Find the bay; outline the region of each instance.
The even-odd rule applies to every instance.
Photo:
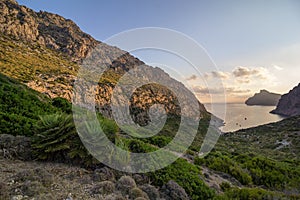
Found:
[[[205,108],[216,116],[224,120],[225,125],[219,128],[223,132],[232,132],[237,130],[242,129],[253,127],[265,124],[282,120],[284,117],[274,114],[269,113],[276,107],[272,106],[248,106],[242,103],[240,104],[204,104]]]

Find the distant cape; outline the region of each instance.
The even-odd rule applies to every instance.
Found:
[[[252,97],[246,100],[245,104],[251,106],[255,105],[266,106],[276,106],[278,103],[281,96],[280,94],[272,93],[266,90],[262,90],[258,93],[257,93]]]

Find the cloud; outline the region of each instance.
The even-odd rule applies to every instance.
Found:
[[[232,86],[233,82],[243,84],[250,84],[254,82],[261,81],[270,81],[274,80],[274,75],[272,75],[268,69],[264,67],[251,67],[239,66],[234,68],[231,72],[215,71],[210,72],[204,74],[204,78],[209,79],[221,79],[226,82],[230,82]],[[277,65],[278,69],[280,68]]]
[[[253,75],[258,75],[260,72],[259,68],[251,68],[240,66],[238,67],[236,67],[232,72],[232,74],[236,77],[247,77]]]
[[[192,75],[184,80],[189,81],[190,81],[198,79],[198,77],[194,74]]]
[[[274,80],[274,76],[267,68],[263,67],[248,67],[241,66],[234,68],[232,72],[232,75],[237,83],[248,84],[260,81],[269,82],[275,81]]]
[[[194,86],[193,89],[196,95],[200,99],[208,99],[211,97],[220,97],[225,96],[229,102],[242,102],[253,93],[259,89],[267,87],[273,87],[277,84],[277,80],[275,75],[270,72],[272,68],[271,69],[264,67],[253,67],[239,66],[234,68],[230,71],[212,71],[204,74],[205,81],[206,81],[205,85],[198,82],[198,86]],[[220,78],[221,79],[221,86],[220,84]],[[201,87],[206,85],[207,87]],[[220,85],[219,89],[217,85]]]
[[[279,71],[283,71],[281,70],[285,69],[277,65],[273,65],[274,68]]]
[[[251,82],[250,79],[238,79],[236,80],[238,83],[245,84],[249,84]]]
[[[226,92],[229,93],[239,94],[243,94],[251,92],[251,90],[249,89],[243,89],[231,87],[227,87],[229,88],[226,88]]]
[[[211,94],[222,94],[226,93],[233,94],[246,94],[252,91],[249,89],[243,89],[234,87],[218,88],[210,88],[199,86],[194,86],[193,89],[196,94],[208,95]]]
[[[206,87],[199,86],[195,86],[194,85],[193,90],[196,94],[208,95],[209,94],[219,94],[224,93],[224,90],[221,88],[215,88],[211,89],[213,88],[210,89]]]
[[[230,76],[231,75],[227,72],[217,71],[213,71],[209,73],[207,73],[203,76],[206,78],[215,78],[224,79],[228,79]]]

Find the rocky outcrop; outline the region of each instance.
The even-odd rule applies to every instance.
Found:
[[[41,45],[45,45],[49,48],[65,53],[71,57],[74,61],[78,61],[85,57],[92,48],[96,46],[99,42],[94,39],[89,35],[81,31],[79,27],[71,20],[67,20],[58,15],[42,11],[36,12],[24,6],[19,6],[16,1],[8,0],[0,1],[0,32],[13,37],[18,40],[24,40],[28,42],[35,42]]]
[[[300,82],[299,85],[294,88],[288,93],[282,96],[275,110],[271,111],[271,113],[276,114],[287,116],[296,116],[300,115]]]
[[[251,97],[245,101],[246,105],[253,105],[270,106],[275,106],[277,105],[279,100],[281,97],[281,95],[279,94],[269,92],[266,90],[261,90],[260,93],[256,93],[253,97]]]

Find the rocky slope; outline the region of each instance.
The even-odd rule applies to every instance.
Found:
[[[117,173],[111,169],[104,167],[93,170],[89,170],[79,167],[56,163],[50,163],[31,161],[15,160],[15,158],[4,158],[0,151],[0,200],[20,199],[24,200],[35,199],[44,199],[51,200],[60,199],[65,200],[70,199],[97,200],[133,200],[137,199],[144,200],[171,200],[175,199],[182,200],[190,199],[184,189],[174,181],[170,181],[161,187],[156,187],[150,184],[147,176],[139,175],[129,175]],[[1,134],[0,143],[5,136]]]
[[[60,51],[70,55],[73,60],[77,61],[85,57],[91,48],[95,47],[99,43],[89,35],[82,32],[76,24],[70,20],[67,20],[60,16],[46,12],[36,12],[24,6],[19,6],[16,1],[10,0],[5,0],[0,2],[0,29],[3,34],[12,36],[18,40],[25,40],[31,42],[36,42],[41,45],[44,45],[52,49]]]
[[[0,62],[0,72],[8,76],[18,79],[33,89],[45,94],[52,98],[57,97],[63,97],[71,101],[73,85],[80,65],[84,59],[90,56],[93,49],[97,48],[97,62],[108,64],[109,68],[101,78],[99,84],[92,88],[82,88],[82,91],[95,91],[96,95],[95,99],[98,109],[107,116],[111,116],[110,101],[113,90],[120,78],[127,72],[132,69],[139,69],[139,65],[144,65],[144,63],[130,54],[115,47],[110,46],[96,40],[89,35],[81,31],[79,27],[72,21],[64,18],[58,15],[42,11],[36,12],[24,6],[20,6],[14,0],[4,0],[0,2],[0,37],[1,41]],[[152,105],[156,103],[163,104],[168,113],[179,115],[181,113],[177,99],[170,90],[160,85],[150,84],[141,90],[137,90],[131,99],[132,109],[136,111],[134,119],[142,119],[142,123],[148,120],[147,114],[146,110]],[[184,85],[173,79],[167,74],[161,70],[147,66],[145,80],[151,81],[153,76],[159,75],[161,80],[165,80],[183,96],[193,95]],[[207,114],[203,105],[199,103],[200,109],[203,115]]]
[[[274,109],[271,113],[287,116],[295,116],[300,115],[300,82],[299,85],[294,88],[288,93],[282,96],[275,110]]]
[[[257,93],[252,97],[251,97],[245,101],[246,105],[254,105],[271,106],[275,106],[277,105],[279,100],[281,96],[280,94],[277,94],[269,92],[266,90],[262,90],[258,93]]]

